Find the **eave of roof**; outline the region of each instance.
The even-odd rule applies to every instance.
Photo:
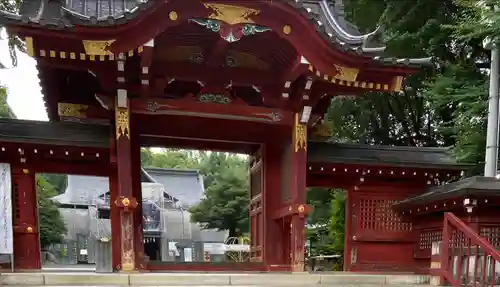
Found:
[[[397,166],[419,168],[454,170],[459,170],[468,169],[474,165],[471,164],[457,163],[451,155],[449,148],[431,147],[376,146],[357,144],[343,144],[321,141],[308,141],[308,163],[341,163],[386,166]]]
[[[33,121],[13,119],[0,119],[0,141],[11,142],[17,142],[43,144],[85,147],[108,148],[109,144],[110,126],[63,122],[53,122]]]
[[[481,197],[486,196],[500,196],[500,179],[492,177],[475,176],[473,177],[465,178],[455,182],[439,186],[435,186],[428,189],[428,192],[415,196],[406,199],[398,202],[393,205],[396,209],[402,209],[416,205],[427,204],[437,201],[453,199],[454,198],[469,196]]]
[[[379,27],[369,34],[353,33],[344,28],[345,26],[355,27],[350,23],[346,21],[327,0],[279,0],[292,6],[314,26],[321,37],[336,48],[349,54],[367,57],[386,65],[413,67],[417,68],[423,65],[432,65],[432,57],[418,58],[402,58],[384,57],[380,54],[385,51],[385,45],[372,40],[378,38],[383,30]],[[23,9],[26,14],[20,15],[0,10],[0,25],[16,24],[38,26],[59,30],[64,29],[71,29],[77,26],[90,27],[114,27],[127,24],[131,20],[135,18],[152,6],[159,3],[156,1],[148,0],[140,2],[132,10],[125,10],[121,13],[104,17],[86,15],[73,11],[58,3],[44,4],[47,0],[39,0],[38,8],[33,3],[22,2],[27,7],[38,11]],[[319,8],[320,14],[313,13],[306,5],[315,5]],[[53,5],[60,5],[57,10]],[[336,9],[343,9],[342,5]],[[330,34],[327,29],[334,32]]]

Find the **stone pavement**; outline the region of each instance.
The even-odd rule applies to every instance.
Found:
[[[425,287],[429,282],[429,276],[411,275],[376,275],[349,273],[330,273],[318,274],[300,273],[296,274],[256,273],[227,274],[217,273],[137,273],[125,274],[121,273],[107,274],[74,272],[59,273],[52,272],[48,273],[6,273],[0,274],[0,286],[65,286],[311,286],[315,285],[336,286],[358,286],[371,287],[376,286],[407,287],[412,286]]]

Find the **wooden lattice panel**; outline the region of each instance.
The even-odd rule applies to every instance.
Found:
[[[442,231],[440,230],[435,230],[433,231],[424,231],[420,232],[419,247],[421,249],[431,249],[432,247],[432,243],[442,241]]]
[[[391,207],[395,200],[373,199],[360,199],[359,222],[359,227],[362,229],[387,232],[406,232],[411,231],[412,227],[411,222],[403,222],[397,213],[394,212]]]
[[[449,244],[449,248],[460,248],[468,246],[468,240],[466,235],[461,231],[457,230],[453,230],[451,233],[450,241]]]
[[[481,227],[480,230],[480,236],[486,239],[495,247],[500,247],[500,227]]]

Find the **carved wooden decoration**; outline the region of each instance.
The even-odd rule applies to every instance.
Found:
[[[58,103],[58,113],[60,117],[71,117],[82,118],[86,118],[86,112],[89,106],[80,104],[62,103]]]
[[[305,126],[299,122],[299,115],[295,113],[295,125],[294,130],[295,136],[294,134],[295,140],[295,152],[297,152],[301,149],[307,150],[307,131]]]
[[[118,140],[121,136],[127,137],[126,138],[130,139],[130,132],[129,113],[129,109],[127,108],[117,108],[116,111],[116,136]]]
[[[103,56],[112,54],[108,49],[115,40],[82,40],[82,43],[84,47],[86,55]]]
[[[204,3],[205,8],[215,11],[207,17],[210,19],[222,21],[228,24],[232,25],[244,23],[255,23],[251,18],[251,16],[259,15],[260,11],[258,10],[245,7],[232,5],[212,3]]]
[[[337,71],[337,74],[333,77],[339,80],[347,81],[351,82],[355,82],[359,73],[359,69],[355,68],[351,68],[345,67],[338,65],[334,65]]]

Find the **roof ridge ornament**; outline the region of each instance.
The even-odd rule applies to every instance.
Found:
[[[362,44],[363,48],[367,48],[367,43],[372,39],[380,34],[383,30],[382,26],[378,26],[374,31],[366,34],[354,35],[349,32],[344,28],[346,21],[339,19],[341,15],[336,15],[337,13],[330,8],[330,3],[326,0],[321,0],[319,3],[320,8],[324,15],[328,24],[338,35],[341,39],[347,43],[352,44]],[[381,47],[378,50],[384,51],[385,47]]]
[[[210,19],[218,20],[226,23],[230,25],[255,23],[251,18],[251,16],[255,16],[259,14],[260,10],[250,8],[242,6],[231,5],[227,4],[209,3],[202,3],[206,8],[215,11],[207,17]]]

